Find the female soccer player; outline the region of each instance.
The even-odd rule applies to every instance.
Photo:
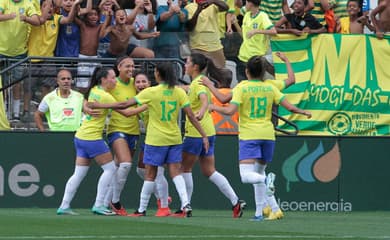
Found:
[[[157,172],[155,183],[154,195],[156,196],[158,208],[157,212],[155,216],[161,217],[170,216],[170,211],[168,205],[171,200],[169,196],[168,187],[168,183],[165,177],[164,172],[165,170],[163,166],[159,166]],[[141,72],[139,72],[134,75],[134,83],[137,93],[138,93],[147,88],[151,86],[151,83],[147,75]],[[139,151],[137,169],[137,173],[144,181],[145,177],[145,164],[143,163],[145,143],[142,143]],[[148,109],[138,114],[141,120],[143,125],[142,129],[146,130],[148,123],[149,118],[149,114]]]
[[[110,150],[102,137],[103,131],[105,124],[106,117],[110,110],[102,110],[100,116],[93,116],[87,115],[83,121],[81,126],[76,132],[74,140],[76,151],[75,169],[73,174],[67,182],[62,202],[57,211],[57,215],[73,215],[77,214],[70,209],[70,204],[81,182],[86,175],[93,158],[103,170],[98,182],[96,199],[91,212],[101,215],[115,215],[115,213],[108,209],[103,204],[104,196],[108,188],[108,186],[116,170],[115,164]],[[110,90],[114,89],[116,84],[114,69],[100,68],[96,68],[92,77],[90,86],[85,95],[91,103],[95,101],[102,103],[115,103],[116,101],[109,93]]]
[[[302,114],[310,118],[312,113],[300,109],[291,104],[285,99],[283,94],[273,85],[262,80],[265,71],[264,60],[261,56],[254,56],[249,59],[246,70],[246,75],[248,79],[245,83],[237,85],[233,90],[233,97],[230,102],[231,104],[226,107],[211,106],[211,109],[224,114],[233,115],[239,108],[239,127],[240,131],[239,136],[239,161],[241,181],[245,183],[255,184],[254,190],[255,194],[256,206],[259,202],[260,207],[256,207],[256,213],[252,220],[259,221],[263,220],[263,216],[262,209],[266,202],[265,168],[267,163],[272,162],[275,144],[275,134],[273,124],[271,120],[272,112],[272,103],[280,104],[288,110],[294,113]]]
[[[210,143],[210,147],[208,151],[204,151],[202,144],[202,138],[189,121],[186,121],[186,128],[185,138],[183,144],[183,176],[185,180],[188,196],[190,201],[193,191],[193,186],[192,169],[197,160],[199,160],[202,173],[204,175],[217,186],[220,191],[229,199],[232,205],[233,213],[233,218],[241,217],[246,204],[244,201],[239,199],[226,177],[219,173],[215,168],[214,148],[216,132],[212,118],[208,110],[209,102],[211,98],[209,89],[200,83],[199,79],[206,78],[205,73],[215,78],[220,78],[223,74],[214,64],[212,60],[201,54],[197,53],[193,53],[187,60],[185,67],[186,72],[192,79],[189,89],[189,97],[192,110],[206,132]]]
[[[107,131],[107,136],[108,142],[114,153],[117,169],[110,187],[109,198],[112,192],[110,203],[111,209],[119,215],[126,216],[127,212],[120,202],[120,197],[132,165],[132,159],[134,155],[137,142],[140,134],[138,118],[137,116],[125,117],[120,112],[114,111],[111,116]],[[115,88],[110,90],[109,92],[117,102],[121,102],[133,97],[136,95],[136,89],[134,85],[133,70],[134,72],[134,63],[133,59],[127,56],[117,58],[116,65],[117,76]]]
[[[149,119],[146,134],[144,156],[144,162],[146,170],[144,183],[140,195],[140,205],[137,211],[129,216],[137,217],[146,215],[146,209],[152,193],[154,189],[158,166],[167,164],[171,176],[181,201],[181,213],[180,217],[190,217],[193,212],[188,200],[185,183],[181,173],[182,151],[182,142],[181,133],[178,122],[179,111],[182,107],[188,118],[188,119],[202,136],[202,144],[206,153],[209,148],[209,143],[207,135],[196,118],[189,105],[188,97],[183,89],[175,86],[176,82],[176,77],[171,63],[161,63],[156,66],[155,73],[155,78],[159,85],[145,89],[136,96],[121,104],[123,108],[137,104],[147,104],[149,113]],[[118,104],[100,104],[95,102],[90,104],[90,108],[110,108]]]

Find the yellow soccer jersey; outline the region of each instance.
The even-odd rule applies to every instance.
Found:
[[[200,83],[200,78],[204,75],[200,75],[193,79],[190,85],[188,94],[192,111],[196,114],[201,108],[202,104],[199,98],[199,94],[206,94],[208,99],[209,103],[211,102],[211,94],[208,88]],[[200,123],[205,132],[207,136],[212,136],[216,134],[215,127],[214,128],[213,120],[210,113],[207,109]],[[187,117],[185,125],[185,136],[192,137],[201,137],[200,133],[196,129],[189,120]]]
[[[258,55],[262,56],[266,54],[269,47],[269,40],[267,35],[261,34],[256,34],[249,38],[247,37],[247,33],[252,30],[258,29],[259,30],[266,30],[270,29],[274,26],[271,21],[265,13],[260,11],[256,16],[252,17],[251,12],[247,12],[244,16],[242,27],[243,41],[240,48],[238,57],[241,61],[246,62],[253,56]]]
[[[168,146],[180,144],[182,143],[182,138],[180,129],[178,123],[178,118],[181,108],[189,106],[189,100],[184,90],[178,87],[168,88],[168,84],[161,84],[157,86],[147,88],[140,92],[135,98],[138,104],[147,104],[148,106],[149,118],[147,126],[145,142],[146,144],[156,146]]]
[[[58,14],[54,14],[51,19],[48,19],[43,25],[37,26],[32,26],[30,35],[28,43],[28,56],[41,56],[50,57],[54,56],[54,51],[56,46],[58,34],[60,26],[60,20],[62,16]]]
[[[0,14],[7,14],[16,13],[16,18],[5,21],[0,21],[0,27],[1,31],[0,38],[0,54],[5,56],[14,57],[23,54],[27,53],[27,45],[30,28],[31,25],[24,22],[20,21],[19,16],[21,13],[29,17],[40,14],[39,12],[34,6],[33,2],[28,0],[24,0],[16,2],[9,0],[0,0]]]
[[[108,133],[117,132],[121,132],[133,135],[138,135],[140,134],[138,118],[137,116],[126,117],[115,111],[113,111],[111,117],[107,132]],[[117,82],[116,87],[109,93],[115,98],[117,102],[125,101],[135,96],[136,94],[136,90],[134,86],[134,80],[132,77],[129,82],[124,82],[118,77],[116,78]]]
[[[267,79],[263,81],[266,83],[269,83],[273,85],[280,91],[284,90],[286,87],[286,85],[285,80]],[[250,81],[246,80],[242,80],[244,81],[239,81],[241,82],[237,85],[241,84],[244,84]]]
[[[102,139],[103,135],[103,130],[105,125],[106,117],[111,110],[109,109],[101,109],[101,113],[98,117],[94,117],[87,114],[83,119],[81,127],[77,131],[75,136],[80,139],[85,140],[95,140]],[[90,102],[94,102],[96,101],[100,103],[113,103],[117,101],[107,92],[99,86],[96,86],[91,89],[88,100]]]
[[[281,91],[286,88],[286,84],[284,80],[277,80],[268,79],[264,80],[265,83],[269,83],[273,85],[280,91]]]
[[[213,4],[211,4],[199,14],[196,26],[190,33],[190,45],[191,49],[197,49],[209,52],[216,51],[222,49],[223,47],[220,40],[218,16],[219,10],[217,6]],[[197,8],[197,3],[190,3],[185,7],[188,12],[188,19],[192,18]]]
[[[238,84],[233,90],[233,97],[231,103],[236,104],[239,108],[239,139],[244,140],[274,140],[275,136],[274,127],[271,121],[272,113],[272,103],[278,104],[283,100],[284,96],[276,87],[269,83],[257,80],[249,80],[244,84]]]

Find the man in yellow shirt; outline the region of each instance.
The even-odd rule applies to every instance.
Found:
[[[197,52],[203,54],[207,56],[213,60],[216,66],[221,68],[225,66],[225,57],[223,51],[223,47],[220,40],[219,24],[218,19],[218,12],[228,11],[229,7],[224,1],[220,0],[207,0],[205,1],[198,1],[190,3],[185,7],[188,12],[188,21],[186,25],[188,31],[190,36],[190,46],[192,51]]]
[[[1,31],[0,38],[0,58],[18,58],[22,59],[26,57],[28,36],[31,24],[32,25],[38,26],[40,23],[38,14],[39,9],[36,8],[31,1],[25,0],[0,0],[0,27]],[[20,84],[18,84],[13,87],[13,118],[19,121],[20,101]],[[13,81],[21,80],[23,71],[19,68],[15,68],[12,72]]]

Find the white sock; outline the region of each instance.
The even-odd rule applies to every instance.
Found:
[[[266,178],[265,174],[262,175],[255,171],[255,169],[254,164],[239,164],[239,165],[241,180],[244,183],[249,183],[253,184],[258,183],[264,183],[264,182]]]
[[[144,181],[141,192],[140,199],[140,205],[138,209],[138,212],[141,212],[146,211],[151,195],[152,194],[155,187],[155,182],[153,181]]]
[[[228,181],[225,176],[224,176],[217,171],[215,171],[209,178],[209,180],[215,184],[218,188],[231,202],[233,206],[237,203],[239,199]]]
[[[165,170],[164,167],[159,166],[157,170],[157,174],[155,182],[156,182],[155,187],[155,194],[158,200],[159,198],[160,200],[161,208],[167,208],[168,206],[168,195],[169,197],[168,188],[168,183],[166,177],[165,179],[164,170]]]
[[[262,211],[265,206],[266,202],[266,187],[264,183],[256,183],[258,184],[253,184],[254,188],[254,193],[256,209],[255,216],[262,216],[263,214],[263,212]]]
[[[273,206],[275,207],[275,203],[276,205],[276,212],[279,208],[279,207],[276,201],[275,197],[271,196],[274,198],[270,199],[268,195],[265,195],[265,202],[263,203],[261,199],[257,200],[256,201],[256,196],[258,196],[259,195],[255,195],[256,209],[256,215],[257,217],[260,211],[262,216],[263,214],[263,210],[261,210],[267,206],[267,205]],[[255,162],[255,171],[265,176],[266,176],[265,171],[266,167],[267,169],[267,164],[260,164],[259,162]],[[256,192],[256,184],[252,185],[255,189]],[[259,189],[260,193],[259,193],[260,195],[262,190],[261,189]],[[260,188],[262,187],[261,185]]]
[[[103,165],[100,166],[103,170],[103,172],[100,177],[98,183],[97,188],[97,192],[94,206],[99,207],[103,206],[104,202],[104,198],[110,184],[115,173],[116,169],[115,162],[111,161]]]
[[[267,175],[265,173],[265,170],[267,166],[266,164],[260,164],[259,162],[255,162],[254,166],[254,170],[259,173],[263,175]]]
[[[144,180],[145,172],[145,168],[141,168],[137,167],[136,171],[138,176],[142,179]]]
[[[116,183],[115,177],[113,177],[110,183],[106,193],[105,196],[103,204],[104,206],[109,207],[112,202],[114,187],[115,181]],[[116,165],[116,170],[114,171],[117,171],[118,167]]]
[[[74,197],[81,182],[84,178],[89,170],[89,166],[77,166],[76,164],[75,169],[73,175],[70,177],[66,184],[66,185],[62,202],[60,206],[60,208],[65,209],[69,208],[71,202]]]
[[[184,173],[180,174],[182,175],[185,182],[186,189],[188,200],[190,203],[191,201],[191,200],[193,192],[193,180],[192,173],[190,172],[188,173]]]
[[[20,113],[20,99],[13,99],[13,114],[15,117],[19,117]]]
[[[269,206],[271,207],[272,211],[273,212],[277,212],[280,208],[278,204],[274,195],[268,196],[267,194],[266,199],[268,201],[266,201]]]
[[[113,192],[114,177],[113,177],[111,182],[109,186],[105,195],[103,205],[107,207],[109,207],[111,202],[112,202]]]
[[[120,163],[115,175],[114,174],[115,183],[113,187],[113,194],[112,201],[113,203],[117,203],[120,202],[120,196],[125,184],[127,180],[128,175],[131,169],[131,163],[129,162],[122,162],[124,163]]]
[[[186,187],[184,179],[182,175],[177,175],[172,179],[175,185],[176,189],[181,201],[181,209],[188,204],[189,204],[189,202],[187,194]]]

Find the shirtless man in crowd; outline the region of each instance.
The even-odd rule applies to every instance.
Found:
[[[134,44],[129,43],[129,39],[133,34],[137,39],[141,39],[154,38],[159,36],[160,32],[141,33],[136,31],[134,26],[126,24],[126,13],[124,9],[120,9],[115,12],[115,20],[116,24],[110,26],[112,12],[110,12],[108,17],[103,25],[100,35],[100,38],[104,37],[109,33],[111,41],[108,49],[104,57],[111,58],[115,58],[122,55],[127,55],[134,58],[154,58],[154,52],[151,50],[146,48],[140,47]]]
[[[379,0],[378,5],[371,13],[371,19],[376,31],[376,35],[378,39],[383,39],[384,35],[386,34],[390,34],[390,0]],[[380,15],[378,19],[377,20],[376,15]]]

